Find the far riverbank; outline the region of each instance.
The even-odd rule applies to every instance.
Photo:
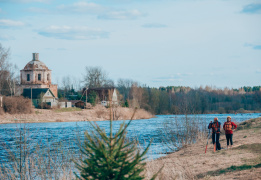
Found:
[[[0,124],[17,123],[32,123],[55,122],[66,122],[89,121],[102,121],[110,119],[110,109],[102,106],[96,106],[91,109],[80,109],[76,108],[64,109],[56,109],[52,110],[40,109],[34,109],[32,114],[9,114],[7,113],[0,115]],[[119,107],[113,110],[114,118],[116,120],[128,120],[133,116],[134,109],[130,108]],[[148,112],[143,109],[138,109],[135,114],[133,119],[148,119],[156,117],[149,112]]]

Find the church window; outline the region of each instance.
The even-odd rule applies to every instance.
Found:
[[[30,81],[30,74],[27,74],[27,81]]]
[[[38,74],[38,81],[41,81],[41,74]]]
[[[47,81],[50,81],[50,74],[47,74]]]

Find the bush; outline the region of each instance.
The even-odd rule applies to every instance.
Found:
[[[241,108],[236,111],[239,113],[244,113],[245,112],[244,108]]]
[[[27,99],[21,96],[19,97],[9,97],[5,96],[3,99],[3,108],[4,112],[11,114],[28,114],[33,112],[32,108],[32,104],[30,99]]]
[[[81,147],[81,151],[85,158],[81,160],[81,163],[76,163],[76,166],[80,172],[80,174],[76,176],[80,179],[107,179],[114,180],[118,179],[125,180],[144,179],[142,173],[145,168],[145,154],[148,152],[149,144],[143,153],[140,153],[135,142],[126,140],[127,128],[131,122],[130,120],[128,124],[122,123],[118,131],[114,136],[112,133],[112,119],[110,122],[110,133],[109,137],[104,130],[103,130],[96,124],[90,123],[93,127],[94,131],[85,133],[86,139],[83,146]],[[151,179],[155,179],[156,175]]]

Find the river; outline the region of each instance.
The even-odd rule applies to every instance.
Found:
[[[39,145],[40,149],[48,148],[50,149],[60,147],[67,150],[79,150],[78,146],[75,142],[76,139],[84,140],[84,131],[89,131],[92,129],[89,122],[53,122],[51,123],[38,123],[16,124],[0,124],[0,164],[8,163],[8,152],[17,153],[19,148],[18,141],[24,139],[26,146],[32,148],[28,151],[34,151],[37,145]],[[215,118],[216,116],[222,124],[226,121],[226,116],[231,116],[233,121],[238,123],[248,119],[260,117],[261,113],[246,114],[221,114],[187,115],[189,116],[181,115],[157,115],[155,118],[143,120],[133,120],[128,129],[128,137],[131,139],[135,139],[139,141],[139,146],[143,148],[148,145],[149,141],[151,141],[151,145],[147,155],[149,159],[153,159],[167,155],[165,154],[171,150],[162,144],[162,129],[164,129],[164,123],[174,121],[182,122],[184,119],[195,120],[195,119],[202,124],[201,128],[205,131],[209,122]],[[98,121],[97,124],[108,133],[109,127],[109,121]],[[116,132],[123,121],[113,121],[113,132]]]

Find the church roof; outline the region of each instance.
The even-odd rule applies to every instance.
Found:
[[[32,60],[26,64],[26,65],[23,70],[49,70],[47,66],[42,62],[39,60],[39,53],[33,53],[33,60]]]
[[[38,60],[33,60],[29,62],[29,64],[28,62],[24,68],[24,70],[49,70],[47,66],[42,62]]]

